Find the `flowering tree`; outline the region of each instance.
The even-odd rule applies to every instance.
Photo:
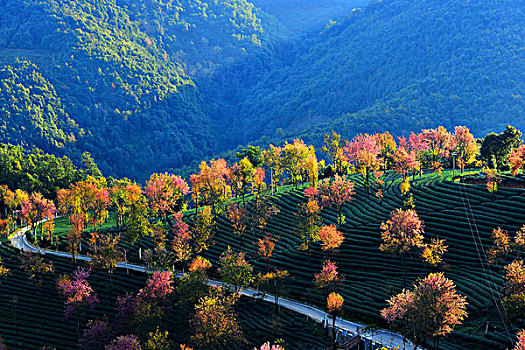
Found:
[[[509,164],[511,168],[512,175],[515,176],[519,173],[520,170],[524,171],[525,167],[525,145],[522,145],[517,148],[513,148],[510,153],[509,158]]]
[[[259,239],[258,242],[257,247],[257,251],[258,255],[264,258],[266,262],[266,269],[268,273],[269,271],[269,261],[275,247],[276,238],[275,238],[270,234],[266,234],[264,237]]]
[[[295,214],[297,224],[296,231],[301,239],[301,244],[298,249],[307,251],[308,263],[310,266],[310,249],[313,243],[319,241],[319,233],[321,221],[320,212],[321,214],[321,209],[314,197],[309,197],[306,203],[299,204],[298,210]]]
[[[378,144],[377,139],[374,135],[360,134],[354,137],[351,141],[347,142],[345,149],[345,154],[346,160],[356,166],[359,171],[363,176],[365,180],[365,186],[369,194],[370,192],[369,186],[370,182],[370,177],[381,168],[382,162],[378,155],[381,153],[381,146]]]
[[[345,221],[345,217],[342,212],[342,209],[345,203],[350,201],[355,193],[354,186],[356,185],[346,177],[342,177],[336,174],[330,183],[330,179],[325,179],[319,182],[318,191],[319,200],[322,206],[327,207],[333,207],[337,210],[338,218],[338,225],[341,226]]]
[[[258,200],[263,191],[266,190],[267,186],[264,180],[266,175],[264,169],[259,167],[255,169],[255,173],[253,178],[252,189],[252,190],[255,195],[256,200]]]
[[[423,246],[423,223],[419,218],[415,210],[409,209],[407,210],[397,209],[391,212],[390,219],[382,223],[380,227],[382,231],[382,243],[379,250],[388,252],[395,256],[400,256],[402,261],[403,277],[403,282],[405,285],[405,257],[410,251]]]
[[[106,345],[109,344],[113,337],[111,328],[110,324],[106,321],[95,320],[90,320],[87,324],[85,329],[83,330],[82,335],[79,340],[79,348],[82,350],[104,350]]]
[[[525,310],[525,270],[522,260],[515,260],[510,264],[505,267],[504,285],[505,291],[505,295],[503,302],[508,311],[514,316],[518,315]]]
[[[335,350],[337,349],[335,323],[337,315],[340,313],[344,300],[340,294],[332,292],[328,295],[327,300],[327,311],[332,317],[333,322],[332,326],[333,348]]]
[[[479,148],[476,142],[474,136],[470,132],[468,128],[464,126],[455,126],[455,132],[453,136],[453,142],[452,142],[455,146],[455,150],[457,153],[457,162],[462,174],[466,165],[475,161],[475,155],[479,153]]]
[[[241,207],[235,203],[231,203],[228,207],[227,211],[228,213],[228,218],[232,224],[233,232],[240,237],[241,241],[241,245],[243,245],[244,233],[246,230],[249,219],[249,210],[245,207]]]
[[[226,286],[233,286],[236,294],[241,287],[249,285],[252,280],[253,267],[245,260],[245,254],[242,252],[236,254],[228,245],[228,249],[221,254],[219,261],[220,266],[218,270],[222,280]]]
[[[286,291],[286,283],[290,275],[287,270],[275,270],[277,271],[268,272],[265,274],[258,274],[256,280],[259,287],[258,289],[263,291],[272,293],[274,296],[274,307],[275,313],[279,313],[280,307],[278,301],[280,296],[282,296]]]
[[[144,191],[148,200],[150,207],[157,216],[162,217],[167,221],[168,216],[184,209],[186,205],[185,197],[189,192],[189,185],[179,176],[166,173],[161,174],[153,173],[150,177],[145,186]]]
[[[68,320],[75,312],[77,315],[77,332],[80,328],[80,320],[87,309],[93,309],[95,304],[98,302],[98,298],[87,279],[90,274],[89,270],[79,267],[72,275],[71,277],[67,276],[62,276],[58,279],[57,284],[58,289],[66,299],[65,300],[65,315]]]
[[[132,335],[126,335],[124,336],[120,336],[113,340],[105,349],[108,350],[141,350],[142,348],[140,342],[140,341],[136,336]]]
[[[243,206],[245,206],[245,195],[249,192],[253,185],[255,173],[256,171],[252,164],[246,156],[232,166],[230,170],[229,177],[232,184],[232,190],[235,192],[236,196],[241,196]]]
[[[416,170],[420,168],[421,164],[417,159],[416,151],[412,150],[408,150],[408,147],[404,147],[400,146],[396,150],[392,158],[392,166],[394,171],[402,176],[403,180],[407,180],[410,170],[414,174]]]
[[[434,268],[443,262],[443,255],[447,252],[448,247],[445,243],[445,239],[439,239],[433,238],[430,244],[426,245],[423,250],[422,255],[423,260]]]
[[[343,233],[339,231],[335,225],[327,225],[329,226],[324,226],[320,229],[319,233],[319,237],[321,242],[321,249],[328,253],[328,259],[330,258],[330,254],[335,250],[340,247],[344,239]]]
[[[514,350],[525,350],[525,329],[520,330],[517,335],[518,340],[513,349]]]
[[[54,218],[56,211],[55,205],[52,201],[48,200],[38,193],[34,193],[25,200],[21,202],[21,209],[19,213],[21,219],[30,226],[33,233],[33,237],[36,241],[36,229],[38,225],[42,220],[47,219],[51,220]],[[40,234],[42,240],[43,234],[42,226],[40,226]]]
[[[191,242],[191,235],[189,231],[189,226],[184,222],[183,217],[181,213],[176,213],[173,217],[172,231],[174,237],[172,243],[172,248],[174,255],[174,260],[176,263],[180,263],[184,265],[190,259],[192,255]]]
[[[200,171],[199,174],[194,174],[190,176],[190,180],[192,187],[192,197],[197,208],[201,205],[207,205],[212,207],[214,214],[220,209],[219,206],[231,197],[231,189],[228,184],[229,170],[226,162],[223,158],[216,160],[211,160],[209,164],[203,161],[199,167]]]
[[[138,296],[145,300],[149,301],[162,302],[166,302],[169,294],[170,294],[174,291],[173,282],[173,277],[171,272],[167,271],[162,272],[156,271],[146,282],[146,286],[139,290]]]
[[[414,350],[430,337],[434,337],[434,349],[437,349],[438,336],[447,336],[453,330],[455,326],[461,323],[467,315],[466,308],[467,304],[465,298],[456,292],[454,282],[444,277],[443,273],[431,273],[426,278],[418,280],[413,291],[404,291],[388,300],[389,307],[382,310],[381,314],[383,318],[399,327],[402,334],[413,342]]]
[[[432,169],[437,172],[440,172],[442,168],[442,161],[449,158],[451,152],[456,146],[454,138],[444,127],[440,126],[436,129],[423,129],[420,135],[419,141],[426,144],[426,151],[430,154],[431,160],[430,164]]]
[[[315,274],[314,282],[317,288],[323,289],[325,292],[325,294],[335,291],[340,284],[343,280],[343,276],[339,272],[335,263],[333,263],[329,260],[324,262],[322,269],[320,273]]]
[[[278,345],[271,345],[270,342],[265,342],[260,348],[256,347],[252,349],[255,350],[284,350],[284,348],[282,346]]]
[[[52,262],[46,263],[40,254],[36,253],[28,252],[24,252],[19,256],[20,262],[20,267],[23,271],[27,273],[29,281],[37,286],[40,292],[43,282],[43,274],[54,274],[54,267]]]
[[[216,349],[232,343],[246,343],[234,309],[234,306],[239,298],[239,294],[232,294],[226,295],[223,291],[221,287],[212,287],[208,295],[200,299],[195,306],[195,312],[190,322],[194,330],[194,334],[190,340],[200,349]]]

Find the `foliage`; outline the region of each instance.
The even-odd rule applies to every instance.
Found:
[[[352,197],[355,193],[354,186],[355,184],[349,179],[336,174],[331,182],[330,179],[321,180],[318,185],[318,194],[321,205],[325,207],[335,207],[338,214],[338,225],[340,226],[345,222],[345,218],[342,212],[343,205],[347,202],[351,201]]]
[[[231,342],[236,343],[242,343],[245,341],[236,314],[234,310],[234,306],[240,296],[233,294],[226,295],[220,287],[212,287],[209,294],[201,299],[195,306],[195,313],[190,321],[194,329],[194,334],[191,339],[200,349],[213,349]]]
[[[443,261],[443,256],[446,252],[449,246],[445,245],[445,240],[441,239],[433,238],[430,244],[426,245],[421,255],[424,261],[432,266],[436,266],[440,265]]]
[[[467,304],[465,298],[456,292],[454,283],[450,280],[444,277],[443,273],[431,273],[425,278],[418,281],[414,286],[414,291],[409,291],[405,290],[401,293],[388,300],[389,307],[381,311],[381,315],[389,322],[399,324],[402,334],[412,341],[415,349],[418,345],[424,344],[426,339],[433,337],[446,336],[459,324],[464,320],[467,315],[466,308]]]
[[[503,298],[503,302],[511,315],[516,315],[525,308],[525,270],[522,260],[515,260],[510,264],[505,267],[504,285],[505,293],[505,297]]]
[[[329,226],[324,226],[320,229],[319,233],[319,237],[321,242],[321,249],[325,251],[331,252],[340,247],[344,239],[342,232],[338,231],[336,225],[327,225]]]
[[[249,285],[253,279],[252,275],[253,271],[253,267],[245,260],[245,254],[242,252],[238,253],[234,253],[230,246],[228,249],[221,254],[219,261],[219,267],[218,271],[225,286],[232,287],[237,294],[239,288],[244,287]]]
[[[343,303],[343,298],[340,294],[336,293],[330,293],[327,298],[327,310],[329,314],[336,314],[341,310]]]
[[[119,336],[110,343],[105,349],[108,350],[141,350],[142,348],[140,342],[140,341],[136,336],[132,335],[121,335],[123,336]]]
[[[67,319],[75,312],[81,313],[85,308],[93,309],[94,305],[98,302],[98,298],[87,279],[90,274],[89,270],[79,267],[72,275],[71,277],[67,276],[61,276],[57,282],[57,288],[62,293],[65,298],[65,315]]]
[[[333,263],[329,260],[324,262],[321,272],[315,274],[314,282],[317,287],[325,290],[332,291],[336,290],[337,286],[343,281],[343,276],[339,272],[335,263]]]
[[[168,331],[160,331],[158,327],[154,333],[150,331],[148,339],[145,345],[145,350],[168,350],[172,349],[172,342],[168,338]]]
[[[43,282],[43,274],[54,274],[54,267],[52,262],[45,262],[39,253],[25,252],[20,255],[20,268],[28,274],[28,278],[31,283],[33,283],[39,287],[41,287]]]
[[[193,229],[191,233],[192,238],[193,242],[194,252],[198,254],[208,249],[211,243],[211,240],[213,236],[213,227],[214,225],[212,213],[212,208],[209,206],[205,206],[202,210],[198,211],[193,220]]]
[[[111,328],[110,324],[106,321],[94,320],[90,320],[87,324],[85,329],[83,330],[82,335],[79,340],[79,348],[82,350],[104,350],[106,345],[110,343],[113,337]]]
[[[521,145],[522,141],[520,138],[522,134],[519,130],[507,124],[506,130],[499,134],[493,133],[487,134],[483,140],[480,150],[480,156],[489,168],[498,170],[502,168],[513,148],[517,148]]]

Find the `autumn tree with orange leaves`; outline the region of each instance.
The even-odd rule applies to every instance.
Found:
[[[331,254],[340,247],[344,239],[343,233],[337,229],[336,225],[327,225],[329,226],[324,226],[320,229],[319,233],[319,237],[321,242],[321,249],[327,253],[327,258],[329,259]]]
[[[333,349],[336,350],[337,348],[336,330],[335,323],[337,315],[341,312],[344,300],[342,296],[337,293],[333,292],[328,295],[327,300],[327,311],[332,317],[332,331],[333,345]]]
[[[513,148],[511,151],[508,159],[512,174],[514,176],[518,175],[520,170],[524,171],[525,167],[525,145],[522,145],[517,148]]]
[[[266,234],[266,235],[258,240],[257,245],[257,254],[265,260],[266,264],[266,271],[269,272],[269,261],[275,247],[275,242],[278,240],[270,234]]]
[[[431,273],[426,278],[418,280],[412,291],[406,290],[388,300],[389,306],[381,311],[382,317],[397,327],[403,336],[412,341],[415,350],[419,345],[423,345],[429,337],[434,339],[434,349],[438,349],[440,336],[446,336],[451,333],[455,326],[460,325],[467,315],[466,309],[467,305],[466,298],[456,292],[454,282],[444,277],[443,273]]]
[[[246,343],[234,307],[239,298],[239,294],[226,294],[221,287],[211,287],[209,294],[199,300],[195,307],[195,312],[190,322],[194,330],[194,334],[191,338],[191,343],[195,345],[198,349],[217,349],[233,343],[241,345]]]
[[[212,160],[208,163],[204,161],[199,165],[200,174],[194,174],[190,176],[190,181],[192,188],[192,198],[195,204],[196,209],[203,205],[211,206],[214,215],[220,210],[220,206],[228,199],[231,198],[231,189],[228,183],[229,173],[228,165],[224,159],[219,159],[217,160]]]
[[[511,264],[505,266],[504,287],[505,296],[502,301],[510,315],[513,316],[521,315],[525,314],[525,269],[522,260],[514,260]]]
[[[231,203],[227,208],[228,218],[231,222],[234,234],[238,235],[241,241],[241,245],[243,245],[244,236],[250,217],[250,213],[246,207],[242,207],[235,203]]]

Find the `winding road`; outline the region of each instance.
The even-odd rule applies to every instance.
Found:
[[[349,321],[341,318],[336,318],[336,328],[340,330],[344,334],[354,335],[359,334],[362,338],[370,340],[377,345],[385,346],[394,349],[398,347],[399,350],[413,350],[413,345],[401,335],[385,330],[366,330],[364,325]],[[325,325],[332,325],[332,319],[325,311],[308,305],[284,298],[278,298],[278,306],[297,312]],[[68,253],[39,248],[33,245],[28,242],[26,236],[29,227],[24,227],[13,234],[10,239],[13,246],[21,250],[35,252],[69,258],[73,256]],[[266,301],[275,304],[274,296],[270,294],[266,294],[262,296],[260,292],[247,288],[240,291],[241,295],[254,298],[261,298]],[[128,269],[145,273],[152,272],[148,267],[123,262],[117,263],[117,268]],[[208,285],[217,286],[223,285],[221,281],[208,280]],[[77,260],[90,261],[89,257],[82,255],[76,255]],[[174,276],[180,278],[184,275],[179,273]],[[418,350],[424,350],[424,349],[418,346]]]

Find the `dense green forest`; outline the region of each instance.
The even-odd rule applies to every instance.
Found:
[[[420,128],[433,127],[439,123],[448,128],[456,124],[467,124],[477,136],[482,136],[492,128],[503,129],[506,123],[514,123],[518,128],[523,127],[525,81],[523,71],[524,53],[522,49],[523,7],[519,1],[489,2],[437,1],[396,1],[373,2],[364,10],[351,12],[343,21],[315,39],[313,44],[290,65],[275,71],[251,90],[237,120],[245,141],[262,134],[272,137],[295,136],[300,129],[310,128],[303,136],[319,145],[319,136],[332,129],[339,130],[346,138],[358,133],[386,129],[398,135]],[[248,116],[258,115],[257,119]]]
[[[522,40],[524,10],[518,0],[492,2],[383,0],[370,2],[362,0],[299,1],[295,0],[237,0],[233,1],[147,0],[139,2],[128,0],[90,0],[68,1],[0,0],[0,142],[18,143],[69,157],[79,164],[82,151],[89,151],[106,175],[130,177],[142,181],[153,171],[170,171],[250,142],[265,144],[299,136],[318,147],[325,132],[336,128],[347,139],[360,132],[387,130],[398,136],[427,127],[467,124],[478,138],[495,129],[501,130],[509,123],[524,129],[525,95]]]

